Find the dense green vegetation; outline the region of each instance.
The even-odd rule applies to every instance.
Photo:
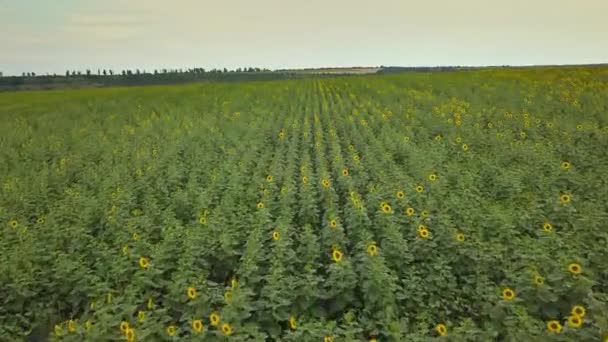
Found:
[[[0,339],[13,340],[40,337],[55,341],[112,340],[160,341],[164,340],[401,341],[449,340],[454,341],[605,341],[608,330],[608,67],[477,70],[473,71],[273,81],[0,93]]]

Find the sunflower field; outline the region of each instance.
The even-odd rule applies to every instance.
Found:
[[[491,69],[471,71],[228,83],[1,93],[0,101],[0,341],[320,341],[608,341],[608,67],[565,67],[559,68]]]

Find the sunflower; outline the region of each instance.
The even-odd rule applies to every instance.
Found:
[[[367,342],[377,342],[377,339],[376,338],[372,338]]]
[[[233,289],[237,287],[238,283],[238,282],[236,278],[232,278],[230,282],[231,286],[232,289],[233,287]]]
[[[330,185],[330,183],[328,179],[323,179],[322,181],[322,185],[324,188],[328,188]]]
[[[120,329],[123,334],[126,334],[126,332],[129,328],[130,326],[128,322],[126,321],[121,321],[120,325]]]
[[[581,268],[580,264],[576,263],[570,263],[568,267],[569,272],[575,275],[579,274],[582,272],[582,268]]]
[[[92,322],[90,320],[86,320],[84,324],[85,330],[88,331],[92,328]]]
[[[332,219],[331,221],[330,219],[329,226],[332,228],[336,228],[337,226],[337,221],[334,219]]]
[[[224,300],[225,298],[226,303],[230,304],[232,301],[233,294],[232,291],[228,290],[229,291],[225,291],[224,296]]]
[[[278,136],[280,140],[281,139],[284,139],[285,135],[286,134],[282,131],[281,131]]]
[[[332,253],[332,257],[333,259],[336,263],[340,263],[342,261],[343,255],[338,249],[334,249]]]
[[[295,316],[292,315],[289,319],[289,325],[292,330],[295,330],[297,326],[297,322]]]
[[[177,331],[177,327],[174,325],[170,325],[166,328],[166,332],[168,336],[172,337],[176,335]]]
[[[144,257],[140,257],[139,260],[139,266],[144,269],[147,269],[149,266],[149,262],[148,258]]]
[[[10,227],[14,229],[18,227],[18,221],[13,219],[14,220],[9,221],[9,223]]]
[[[135,341],[136,336],[135,331],[133,328],[128,328],[126,332],[125,333],[126,340],[129,342],[131,342]]]
[[[429,212],[427,210],[423,210],[421,213],[421,214],[423,217],[427,217],[429,216]]]
[[[263,202],[259,202],[258,204],[257,202],[257,209],[262,209],[264,208],[264,204]]]
[[[584,307],[579,305],[577,305],[572,308],[571,313],[573,315],[579,316],[580,317],[584,317],[586,313],[586,311]]]
[[[324,342],[332,342],[334,341],[332,336],[325,336],[324,338]]]
[[[428,229],[424,228],[420,229],[419,229],[418,233],[420,237],[424,239],[428,238],[429,234],[429,233]]]
[[[122,250],[122,254],[126,256],[127,255],[129,254],[129,250],[128,246],[124,245],[126,246],[123,246]]]
[[[54,327],[54,334],[57,336],[61,336],[63,333],[63,329],[61,325],[62,324],[56,324]]]
[[[571,167],[571,163],[568,161],[562,161],[560,166],[561,166],[562,169],[566,170],[570,168]]]
[[[422,193],[424,191],[424,187],[421,185],[419,185],[415,187],[415,191],[419,193]]]
[[[467,152],[469,148],[467,144],[463,144],[462,146],[462,150],[466,152],[466,150]]]
[[[202,320],[198,319],[192,321],[192,329],[195,333],[199,333],[202,332],[203,328],[203,325]]]
[[[76,332],[77,328],[77,322],[71,319],[68,322],[68,330],[71,334],[72,333]]]
[[[200,217],[199,219],[199,223],[202,225],[206,225],[207,223],[207,218],[205,217]]]
[[[43,224],[45,221],[43,217],[39,217],[36,222],[38,223],[36,224]]]
[[[222,324],[221,328],[223,335],[228,336],[232,334],[232,328],[229,324],[225,323],[223,324]]]
[[[569,194],[563,194],[561,195],[560,196],[560,201],[565,204],[570,202],[571,198]]]
[[[406,196],[405,195],[403,191],[399,191],[396,193],[396,197],[400,199],[402,199]]]
[[[280,233],[277,231],[273,231],[272,235],[272,239],[275,241],[278,241],[280,237]]]
[[[214,312],[210,316],[210,324],[213,326],[218,326],[220,321],[220,316],[219,314]]]
[[[456,240],[460,242],[466,241],[465,240],[465,235],[463,233],[460,233],[456,234]]]
[[[522,139],[526,138],[526,133],[522,131],[519,133],[520,138]]]
[[[343,169],[342,172],[342,176],[346,177],[347,175],[348,177],[349,173],[348,169]]]
[[[308,184],[309,180],[307,176],[303,176],[302,179],[302,183],[304,184]]]
[[[145,321],[145,317],[146,315],[145,311],[138,311],[138,320],[141,324],[142,323]]]
[[[154,306],[153,303],[153,299],[151,298],[149,298],[147,302],[147,308],[150,310],[152,310]]]
[[[273,181],[273,177],[272,175],[268,175],[266,178],[266,179],[268,182],[272,182]]]
[[[458,137],[455,139],[456,143],[461,143],[462,142],[462,138],[460,137]]]
[[[423,229],[427,229],[427,227],[425,225],[421,224],[417,227],[418,232],[419,231]]]
[[[561,331],[562,327],[562,326],[559,321],[555,320],[552,320],[547,322],[547,329],[552,333],[558,333]]]
[[[507,301],[512,300],[515,298],[515,293],[512,289],[508,288],[505,288],[502,292],[502,298]]]
[[[436,135],[434,139],[437,141],[441,141],[442,140],[442,136],[440,135]]]
[[[439,336],[445,336],[447,333],[447,328],[445,324],[438,324],[435,328],[435,329]]]
[[[357,162],[361,159],[360,158],[358,155],[354,155],[353,158],[354,161]]]
[[[582,317],[581,317],[577,315],[572,315],[568,317],[568,325],[574,328],[580,328],[582,325],[583,321]]]
[[[431,181],[432,182],[437,180],[437,175],[433,173],[431,175],[430,173],[428,177],[429,181]]]
[[[386,214],[391,213],[392,209],[392,208],[389,203],[385,203],[383,204],[382,204],[381,208],[382,212]]]
[[[538,286],[540,286],[544,284],[544,279],[543,277],[539,275],[535,275],[534,279],[534,283]]]
[[[582,130],[583,128],[584,127],[580,124],[576,126],[577,131],[578,130]]]
[[[377,247],[375,243],[371,243],[367,248],[368,254],[373,257],[377,255]]]
[[[415,211],[413,208],[409,207],[407,208],[406,208],[405,212],[407,216],[411,216],[414,215]]]
[[[552,223],[546,222],[543,225],[543,230],[547,232],[551,232],[553,228],[551,224]]]
[[[140,238],[139,234],[136,232],[135,231],[132,235],[132,239],[135,241],[138,241]]]
[[[188,287],[187,292],[187,294],[188,298],[193,299],[195,299],[197,296],[197,292],[195,288],[193,287]]]

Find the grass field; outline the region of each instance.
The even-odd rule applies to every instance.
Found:
[[[608,67],[509,69],[277,81],[0,93],[0,340],[105,341],[221,340],[234,341],[495,341],[607,341],[608,330]]]

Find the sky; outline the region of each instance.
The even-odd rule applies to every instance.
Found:
[[[0,0],[0,71],[7,75],[25,72],[48,73],[63,73],[67,70],[104,69],[146,69],[202,67],[208,69],[214,68],[261,67],[272,69],[335,66],[369,66],[390,65],[413,66],[464,65],[468,66],[608,63],[608,0],[372,0],[215,0]]]

